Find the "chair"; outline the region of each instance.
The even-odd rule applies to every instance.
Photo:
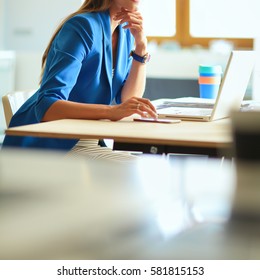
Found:
[[[31,90],[33,91],[17,91],[11,92],[7,94],[2,97],[2,101],[4,112],[5,117],[6,125],[8,128],[11,119],[15,112],[22,106],[25,101],[35,93],[35,90]]]

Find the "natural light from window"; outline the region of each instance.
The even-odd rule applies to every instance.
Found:
[[[144,19],[144,25],[146,32],[147,36],[170,37],[174,36],[176,32],[176,0],[162,0],[158,1],[150,0],[142,0],[140,5],[140,9],[142,12]]]
[[[215,1],[203,0],[190,0],[190,32],[193,37],[218,37],[241,38],[252,38],[260,35],[259,25],[260,26],[260,0],[219,0]]]

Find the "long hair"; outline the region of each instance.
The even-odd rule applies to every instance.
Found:
[[[78,14],[89,12],[95,12],[104,11],[110,8],[111,0],[85,0],[78,10],[72,13],[62,20],[53,34],[43,54],[42,59],[42,63],[41,67],[42,67],[40,79],[40,83],[41,83],[44,71],[46,64],[47,57],[53,41],[56,36],[59,32],[66,21]]]

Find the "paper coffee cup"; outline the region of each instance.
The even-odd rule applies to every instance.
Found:
[[[221,84],[222,67],[219,65],[199,65],[199,78],[198,78],[200,93],[200,97],[203,98],[215,99],[217,96],[219,90],[220,82]]]

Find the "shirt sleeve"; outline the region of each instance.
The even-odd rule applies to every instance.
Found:
[[[38,92],[38,100],[35,108],[38,121],[41,121],[44,115],[51,105],[58,100],[68,100],[70,93],[76,82],[82,66],[82,62],[90,52],[93,44],[93,27],[86,18],[75,17],[66,22],[54,40],[49,53],[46,63],[45,73],[44,73],[42,82]]]

